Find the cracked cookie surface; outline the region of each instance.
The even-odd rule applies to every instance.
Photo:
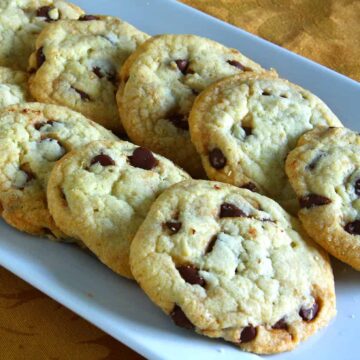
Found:
[[[38,101],[66,106],[81,113],[94,121],[98,122],[105,127],[118,133],[123,131],[118,112],[115,96],[118,87],[117,72],[127,58],[140,44],[146,40],[149,36],[127,23],[117,18],[105,16],[89,16],[78,19],[80,21],[63,21],[49,25],[39,36],[36,42],[36,50],[30,58],[30,67],[34,73],[30,79],[30,90],[32,94]]]
[[[360,134],[345,128],[319,128],[307,133],[300,138],[298,145],[289,155],[286,162],[286,172],[299,200],[300,208],[298,215],[309,235],[334,256],[360,271],[360,160],[359,156],[360,150]]]
[[[176,324],[211,337],[220,337],[236,344],[245,350],[260,353],[272,353],[290,350],[321,327],[325,326],[335,314],[335,298],[333,276],[328,256],[309,239],[297,220],[289,215],[276,203],[270,199],[248,190],[217,182],[191,180],[180,183],[167,190],[156,200],[136,235],[131,246],[130,261],[134,277],[153,302],[162,308]]]
[[[0,0],[0,65],[22,70],[26,72],[28,65],[28,61],[30,54],[34,51],[36,38],[43,28],[50,22],[56,21],[60,19],[78,19],[84,12],[78,7],[65,1],[49,0]]]
[[[244,56],[237,50],[228,48],[212,40],[193,35],[160,35],[152,38],[143,44],[126,62],[121,70],[120,77],[120,86],[117,97],[121,120],[130,138],[136,143],[149,148],[170,159],[186,170],[194,177],[204,177],[200,159],[191,142],[188,127],[188,115],[195,98],[203,89],[212,83],[224,77],[245,71],[264,71],[259,65]]]
[[[51,174],[47,191],[50,211],[59,227],[67,234],[82,241],[104,263],[114,271],[128,278],[132,278],[129,263],[130,244],[138,228],[144,219],[152,203],[160,193],[171,185],[189,178],[187,174],[168,160],[146,149],[125,141],[114,142],[106,141],[96,141],[79,150],[70,153],[57,163]]]
[[[262,193],[272,198],[293,214],[297,211],[297,203],[295,194],[291,187],[284,170],[286,156],[296,145],[298,138],[307,131],[317,126],[342,126],[341,122],[321,100],[314,95],[298,86],[267,73],[268,74],[242,74],[223,80],[205,90],[195,101],[189,120],[191,136],[193,142],[202,159],[203,165],[210,179],[228,183]]]
[[[28,79],[28,75],[24,72],[19,70],[15,70],[5,67],[0,66],[0,108],[20,103],[26,102],[32,100],[29,92],[27,83]]]
[[[66,152],[83,145],[93,140],[106,139],[117,139],[111,132],[81,115],[63,107],[36,103],[26,103],[8,107],[0,110],[0,210],[3,217],[8,223],[20,230],[37,235],[46,235],[52,238],[64,238],[65,236],[55,224],[47,208],[46,189],[48,179],[50,172],[56,161],[60,159]]]

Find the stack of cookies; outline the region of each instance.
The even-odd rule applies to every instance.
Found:
[[[106,265],[121,276],[136,280],[145,292],[177,325],[207,336],[224,339],[247,351],[266,354],[287,351],[329,323],[336,313],[333,272],[326,251],[360,271],[360,184],[360,135],[343,127],[340,121],[318,97],[278,76],[275,70],[268,71],[236,50],[195,35],[160,35],[152,37],[115,17],[86,14],[78,7],[60,0],[3,0],[0,5],[0,206],[2,218],[17,229],[54,240],[72,242],[89,249]]]

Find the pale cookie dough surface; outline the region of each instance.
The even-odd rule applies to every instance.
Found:
[[[79,21],[72,20],[59,22],[50,25],[41,33],[36,42],[36,50],[30,58],[30,67],[33,74],[30,79],[30,90],[35,99],[42,102],[63,105],[79,112],[109,129],[119,133],[123,131],[119,116],[115,97],[118,86],[117,72],[127,58],[149,36],[117,18],[104,16],[91,16]]]
[[[36,38],[43,28],[50,22],[56,21],[62,19],[77,19],[84,13],[81,9],[74,5],[64,1],[50,0],[0,0],[0,65],[22,70],[26,72],[28,65],[28,61],[30,54],[34,51]]]
[[[334,256],[360,271],[360,138],[360,134],[345,128],[319,128],[307,133],[300,138],[298,145],[289,155],[286,162],[286,172],[299,200],[301,208],[298,215],[309,235]]]
[[[308,238],[297,220],[289,216],[277,203],[261,195],[223,183],[204,181],[187,181],[167,189],[154,203],[132,243],[130,257],[131,267],[134,277],[153,302],[163,309],[177,325],[193,329],[197,332],[212,337],[219,337],[234,343],[245,350],[258,353],[273,353],[290,350],[303,340],[328,323],[335,314],[335,297],[332,271],[327,255]]]
[[[286,156],[296,145],[298,138],[305,132],[317,126],[342,126],[341,122],[319,98],[307,91],[285,80],[277,78],[269,74],[243,74],[226,79],[206,89],[197,99],[190,115],[190,130],[192,140],[201,156],[203,164],[209,178],[242,187],[265,194],[278,202],[294,215],[297,210],[297,204],[296,197],[289,183],[284,169]]]
[[[190,140],[187,118],[195,98],[203,89],[215,81],[234,74],[245,71],[264,71],[259,65],[244,56],[237,50],[228,48],[212,40],[192,35],[160,35],[152,38],[142,45],[125,63],[120,74],[121,82],[117,97],[121,119],[127,133],[132,141],[155,151],[167,157],[189,172],[192,176],[199,177],[204,176],[200,160]]]
[[[27,83],[28,79],[28,75],[24,72],[19,70],[12,70],[12,69],[0,66],[0,108],[19,103],[30,101],[31,97],[29,92]]]
[[[63,107],[36,103],[28,103],[24,104],[11,106],[0,110],[0,210],[3,217],[9,224],[20,230],[37,235],[47,235],[52,238],[64,238],[65,236],[55,224],[47,208],[46,189],[48,178],[54,165],[66,152],[83,145],[93,140],[106,139],[117,139],[112,133],[77,113]]]
[[[170,186],[178,182],[189,179],[188,175],[170,161],[145,149],[124,141],[117,142],[103,141],[96,141],[83,148],[68,154],[54,167],[49,181],[48,192],[49,209],[59,227],[67,234],[82,241],[104,263],[114,271],[125,277],[132,278],[129,263],[130,244],[138,228],[146,216],[151,204],[161,192]]]

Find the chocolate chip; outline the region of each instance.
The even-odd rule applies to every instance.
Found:
[[[156,159],[151,151],[147,149],[142,147],[137,147],[139,148],[135,149],[132,155],[128,157],[130,164],[135,167],[141,168],[146,170],[150,170],[158,165],[158,160]]]
[[[252,133],[252,128],[250,127],[242,126],[242,127],[245,132],[246,136],[250,136]]]
[[[247,70],[246,69],[246,67],[244,66],[239,62],[235,60],[228,60],[227,63],[243,71]]]
[[[212,251],[215,244],[217,240],[217,235],[214,235],[210,240],[205,250],[205,254],[207,254],[211,252]]]
[[[247,189],[253,192],[257,192],[257,188],[255,184],[251,182],[249,182],[239,187],[246,189]]]
[[[169,116],[168,120],[176,127],[185,130],[189,130],[189,126],[187,117],[185,115],[181,114],[176,114]]]
[[[109,156],[105,154],[100,154],[96,156],[91,160],[90,166],[91,165],[98,163],[102,166],[104,167],[109,166],[115,165],[115,161]]]
[[[41,47],[37,50],[36,54],[37,64],[38,70],[46,60],[46,58],[43,52],[43,47]]]
[[[36,130],[40,130],[45,124],[46,126],[46,122],[38,122],[34,124],[34,127]]]
[[[302,307],[299,312],[299,314],[304,321],[310,321],[314,319],[317,316],[319,308],[319,307],[316,301],[310,308],[306,308]]]
[[[227,162],[227,160],[222,152],[219,148],[215,148],[209,152],[209,160],[212,167],[216,169],[220,169],[224,168]]]
[[[193,285],[197,284],[198,285],[203,286],[205,285],[205,281],[199,274],[199,270],[195,267],[191,265],[184,265],[186,266],[181,266],[177,268],[182,278],[187,282]]]
[[[35,129],[39,131],[41,128],[47,124],[52,125],[55,123],[58,123],[58,121],[53,120],[49,120],[46,122],[39,122],[34,124]]]
[[[173,234],[177,233],[180,229],[182,225],[182,223],[181,222],[173,221],[169,221],[165,223],[166,227],[170,230],[171,234]]]
[[[357,180],[356,180],[354,188],[355,192],[356,195],[360,196],[360,179],[359,179]]]
[[[50,6],[43,6],[39,8],[38,7],[36,14],[37,17],[45,17],[47,22],[50,22],[54,20],[50,18],[49,13],[50,11],[54,9],[54,7]]]
[[[175,60],[175,62],[179,70],[185,75],[186,75],[189,64],[188,60],[184,60],[178,59],[180,60]]]
[[[314,194],[311,194],[304,196],[299,199],[300,207],[303,208],[311,208],[317,206],[327,205],[327,204],[331,203],[331,200],[328,198],[320,195]]]
[[[314,170],[318,162],[325,154],[326,153],[321,153],[314,157],[314,158],[307,167],[310,170]]]
[[[77,92],[80,96],[82,100],[86,101],[90,101],[91,99],[89,95],[83,91],[76,88],[72,86],[70,87]]]
[[[96,66],[95,65],[92,70],[96,75],[100,79],[106,76],[107,80],[115,85],[117,84],[117,78],[116,74],[111,72],[111,73],[106,72],[105,75],[102,71],[100,67]]]
[[[81,16],[78,20],[80,21],[84,21],[99,20],[100,18],[100,17],[92,15],[85,15]]]
[[[232,204],[228,203],[223,203],[220,208],[220,215],[219,213],[220,218],[229,217],[246,217],[247,215],[240,209],[236,206]]]
[[[346,232],[347,232],[353,235],[360,235],[360,220],[356,220],[352,222],[346,224],[344,228]]]
[[[178,305],[175,305],[175,306],[170,314],[171,317],[174,322],[177,326],[182,327],[188,329],[192,329],[196,328],[194,326],[186,316],[182,310]]]
[[[103,78],[104,76],[102,72],[101,71],[100,67],[95,66],[95,68],[94,66],[92,70],[98,77],[99,78]]]
[[[244,328],[243,329],[240,335],[240,343],[250,342],[250,341],[254,340],[257,334],[257,329],[251,325],[248,326]]]
[[[277,330],[281,329],[282,330],[288,330],[288,325],[285,320],[285,318],[283,318],[279,320],[272,326],[272,328]]]

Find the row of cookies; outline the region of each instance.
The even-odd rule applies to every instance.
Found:
[[[297,224],[273,202],[259,195],[225,185],[199,181],[181,184],[164,192],[164,203],[156,201],[148,215],[148,210],[157,196],[172,184],[190,178],[187,174],[162,157],[142,147],[119,141],[109,132],[101,131],[84,117],[76,122],[98,131],[88,138],[85,131],[69,120],[74,115],[68,110],[51,105],[29,104],[8,109],[3,113],[5,118],[4,136],[17,144],[4,146],[4,155],[17,148],[16,156],[4,156],[4,182],[9,187],[1,196],[4,218],[10,223],[29,232],[64,238],[71,237],[90,248],[105,264],[124,276],[135,277],[147,293],[176,323],[212,337],[223,337],[250,351],[266,353],[288,350],[329,321],[336,311],[332,274],[326,255],[314,247]],[[134,142],[168,157],[197,177],[204,177],[200,158],[209,177],[271,196],[293,213],[297,210],[296,199],[284,172],[284,160],[300,135],[318,125],[341,126],[340,122],[320,100],[305,90],[278,78],[238,52],[213,41],[192,35],[163,35],[152,38],[118,19],[104,16],[79,15],[82,21],[64,20],[48,24],[38,37],[30,61],[30,90],[35,99],[44,102],[65,105],[118,133],[124,129]],[[233,193],[242,198],[211,205],[215,190],[221,194]],[[52,5],[36,10],[48,22],[56,11]],[[168,200],[174,197],[185,206],[182,212],[167,207]],[[290,258],[298,265],[294,273],[280,269]],[[216,228],[218,235],[209,243],[208,232]],[[279,245],[277,238],[283,232],[291,234]],[[168,220],[159,221],[159,213],[164,207]],[[135,235],[131,257],[132,273],[129,266],[130,245]],[[13,134],[27,132],[29,137],[14,138]],[[236,75],[209,87],[212,83],[229,75]],[[122,126],[117,112],[115,97],[116,91]],[[263,304],[264,295],[276,300]],[[260,240],[265,238],[269,241],[263,250]],[[232,253],[233,264],[223,263]],[[311,276],[300,275],[312,268]],[[143,230],[136,231],[146,217]],[[300,238],[299,243],[291,241],[295,235]],[[208,210],[213,220],[203,215]],[[262,212],[273,214],[263,218]],[[236,307],[230,307],[231,297]],[[86,144],[101,139],[105,141]],[[185,216],[188,221],[178,221]],[[272,262],[278,257],[278,265]]]

